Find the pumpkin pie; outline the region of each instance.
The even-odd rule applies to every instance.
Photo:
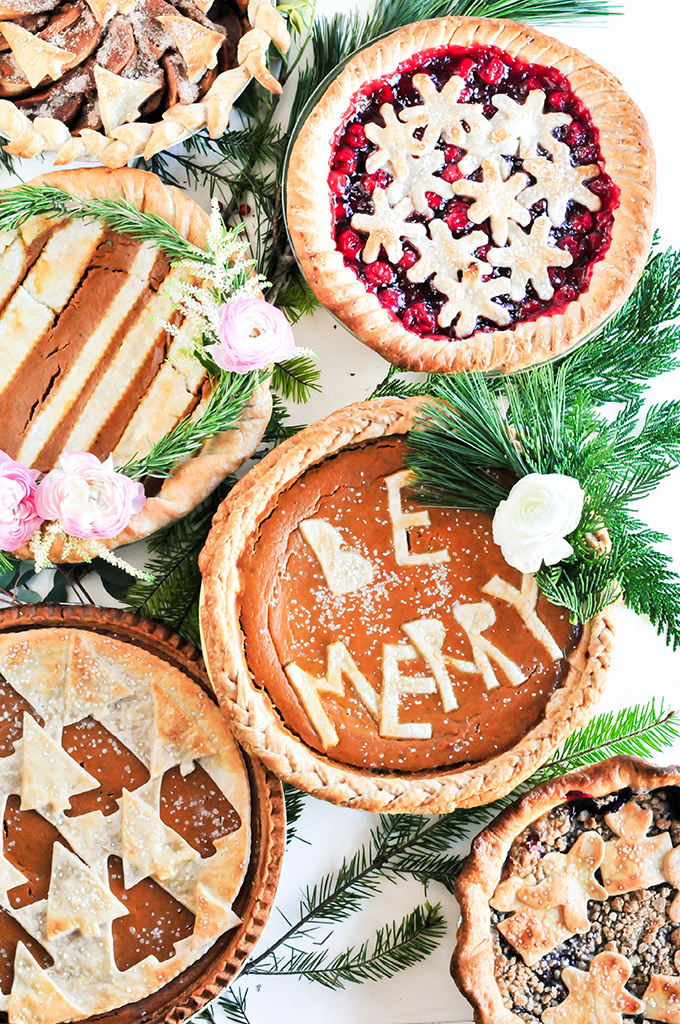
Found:
[[[205,653],[215,691],[240,740],[285,780],[333,802],[380,811],[442,811],[481,804],[508,792],[538,766],[575,726],[584,723],[602,691],[613,640],[610,611],[574,627],[565,609],[547,603],[532,577],[510,569],[491,537],[491,517],[486,513],[420,506],[410,497],[404,445],[417,403],[384,398],[340,410],[281,445],[240,481],[218,511],[201,560],[205,592],[201,616]]]
[[[4,820],[0,861],[0,1006],[12,1024],[54,1024],[91,1017],[145,999],[202,957],[212,944],[241,921],[231,907],[244,879],[250,852],[250,790],[243,758],[218,708],[186,674],[140,647],[87,630],[67,628],[39,628],[0,634],[0,783]]]
[[[563,353],[585,338],[627,298],[643,270],[651,239],[655,189],[655,161],[645,119],[614,76],[576,50],[525,25],[494,19],[450,17],[411,24],[359,52],[339,72],[300,129],[290,159],[287,181],[287,219],[294,250],[316,297],[364,342],[401,368],[430,371],[516,369]]]

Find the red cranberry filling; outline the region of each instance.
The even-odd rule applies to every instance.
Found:
[[[497,113],[491,99],[500,92],[523,104],[530,91],[540,89],[546,93],[544,112],[565,112],[573,121],[552,131],[555,138],[569,147],[572,166],[600,164],[599,176],[586,181],[586,187],[602,201],[596,213],[570,199],[564,223],[551,229],[551,243],[570,253],[574,261],[567,269],[549,267],[549,276],[556,293],[548,300],[539,298],[530,282],[521,301],[506,295],[494,299],[510,313],[509,330],[521,322],[562,312],[565,306],[588,288],[594,264],[604,256],[610,245],[614,211],[618,203],[618,188],[604,170],[598,134],[588,110],[573,92],[567,79],[555,69],[520,61],[493,47],[462,48],[448,47],[419,54],[402,64],[394,75],[371,83],[354,96],[343,126],[338,130],[329,176],[336,243],[346,262],[392,315],[401,320],[407,329],[419,334],[455,338],[455,317],[449,328],[439,327],[437,317],[446,299],[429,280],[412,283],[406,273],[419,259],[417,243],[403,242],[403,256],[393,265],[382,247],[375,263],[364,264],[360,256],[368,235],[351,227],[352,216],[374,212],[372,194],[376,188],[386,189],[393,178],[383,169],[367,174],[366,159],[376,148],[366,135],[365,126],[371,123],[384,124],[379,107],[391,103],[397,114],[405,107],[418,106],[423,100],[413,84],[414,74],[428,73],[440,91],[454,73],[467,81],[459,102],[482,104],[487,119]],[[429,191],[426,196],[434,218],[443,219],[456,238],[481,229],[490,241],[477,250],[477,257],[483,260],[493,244],[488,220],[476,225],[467,218],[471,202],[459,196],[446,200]],[[440,139],[435,148],[443,152],[444,164],[435,174],[450,184],[464,177],[458,165],[465,151]],[[546,213],[546,200],[540,200],[530,210],[531,222]],[[480,316],[475,330],[499,330],[499,324]],[[523,170],[521,158],[507,158],[510,173]],[[408,219],[426,224],[432,218],[414,211]],[[491,277],[509,276],[510,270],[499,266],[491,269]],[[468,176],[480,181],[480,170]],[[419,128],[414,135],[421,138],[425,129]]]

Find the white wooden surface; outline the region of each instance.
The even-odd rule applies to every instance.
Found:
[[[680,132],[677,77],[680,58],[677,45],[680,11],[677,0],[623,0],[624,16],[601,23],[546,27],[546,31],[581,49],[616,74],[643,110],[650,125],[658,161],[657,225],[664,245],[680,246]],[[320,1020],[338,1024],[428,1024],[466,1021],[470,1009],[450,978],[448,965],[455,938],[457,907],[454,899],[438,884],[430,886],[430,901],[441,901],[448,923],[447,933],[435,955],[390,981],[351,986],[336,993],[306,982],[285,978],[247,978],[241,986],[248,988],[248,1013],[252,1024],[313,1024]],[[275,910],[258,949],[262,950],[286,928],[284,917],[295,920],[301,888],[337,866],[343,853],[350,854],[366,839],[373,822],[371,814],[337,808],[309,798],[298,831],[304,841],[295,840],[287,852]],[[297,344],[316,349],[322,370],[323,393],[315,396],[306,408],[293,410],[294,422],[310,422],[350,402],[365,398],[387,371],[387,364],[339,326],[322,310],[295,327]],[[677,708],[680,703],[680,655],[671,653],[647,622],[624,610],[620,615],[615,657],[602,709],[617,708],[658,695]],[[422,887],[411,880],[385,885],[383,893],[367,903],[364,911],[340,926],[321,927],[317,938],[335,952],[371,937],[377,926],[401,917],[423,899]],[[645,521],[672,537],[668,549],[680,572],[680,472],[676,474],[639,507]],[[649,395],[653,402],[677,397],[680,390],[680,371],[657,380]],[[25,180],[48,167],[48,162],[26,161],[21,173]],[[347,9],[342,0],[317,0],[321,14]],[[88,584],[102,604],[113,603],[102,590]],[[680,749],[669,753],[667,762],[680,757]],[[136,551],[133,560],[143,563],[143,550]],[[368,9],[370,0],[358,0],[359,9]]]

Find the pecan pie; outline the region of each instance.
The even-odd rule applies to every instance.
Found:
[[[239,739],[281,777],[325,799],[366,809],[436,811],[479,804],[506,793],[540,764],[571,729],[585,721],[602,690],[613,639],[609,612],[575,629],[566,611],[540,598],[533,577],[510,569],[491,537],[491,518],[488,514],[418,506],[408,495],[409,473],[404,464],[404,435],[411,425],[416,403],[389,399],[364,403],[341,410],[280,446],[241,480],[218,511],[202,557],[204,647],[215,691]]]
[[[586,336],[625,300],[641,273],[651,240],[655,175],[653,154],[644,118],[611,74],[565,44],[513,22],[452,17],[409,25],[357,54],[329,87],[299,132],[289,165],[287,214],[293,245],[307,279],[320,300],[366,343],[397,365],[414,370],[516,369],[564,352]]]
[[[248,779],[242,756],[218,708],[186,674],[139,647],[86,630],[50,628],[0,634],[0,773],[4,820],[0,864],[2,907],[0,911],[0,1008],[8,1014],[10,1024],[50,1024],[89,1017],[148,997],[204,955],[217,938],[240,922],[231,905],[245,877],[250,847],[250,803]]]
[[[101,222],[32,218],[16,231],[0,236],[0,393],[3,411],[0,423],[0,449],[39,471],[51,470],[62,451],[90,451],[106,459],[112,451],[115,465],[121,466],[168,432],[183,417],[201,409],[209,394],[204,366],[190,353],[194,327],[174,314],[166,285],[184,271],[170,268],[163,254],[155,247],[109,231]],[[154,493],[121,535],[106,543],[111,547],[137,540],[187,513],[255,451],[268,421],[271,402],[266,386],[251,397],[236,428],[209,441]],[[209,218],[196,203],[176,189],[165,187],[155,175],[128,169],[116,171],[94,168],[50,173],[38,179],[81,196],[123,197],[140,209],[160,215],[196,245],[204,244]],[[172,336],[163,324],[174,321],[179,332]]]
[[[275,93],[282,89],[267,67],[266,57],[271,41],[284,53],[291,42],[283,19],[269,0],[73,0],[10,0],[10,5],[0,9],[0,132],[11,141],[4,148],[13,155],[31,157],[46,151],[56,152],[56,165],[89,158],[117,168],[142,155],[146,159],[207,125],[211,138],[225,132],[233,101],[253,77]]]
[[[462,917],[451,969],[455,979],[474,1007],[477,1024],[622,1024],[626,1020],[680,1023],[680,769],[660,768],[632,758],[619,757],[540,786],[505,811],[476,840],[456,886]]]

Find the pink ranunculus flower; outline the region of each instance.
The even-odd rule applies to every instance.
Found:
[[[39,474],[36,470],[29,469],[21,463],[13,460],[4,452],[0,450],[0,550],[13,551],[21,547],[39,527],[43,521],[36,509],[36,480]]]
[[[47,520],[57,520],[69,535],[87,540],[114,538],[127,526],[132,515],[141,511],[146,501],[143,485],[114,470],[111,456],[104,462],[91,453],[61,454],[58,465],[46,475],[38,486],[36,504],[39,514]]]
[[[272,363],[288,359],[294,353],[294,339],[291,327],[284,314],[271,304],[261,299],[241,297],[222,305],[219,311],[219,345],[208,346],[207,350],[218,366],[224,370],[241,373],[263,368]]]

